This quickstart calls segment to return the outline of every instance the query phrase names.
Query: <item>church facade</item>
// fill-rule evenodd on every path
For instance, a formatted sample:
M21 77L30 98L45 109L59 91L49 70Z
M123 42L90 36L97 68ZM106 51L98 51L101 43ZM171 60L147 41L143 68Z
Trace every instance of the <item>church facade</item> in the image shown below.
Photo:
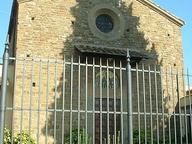
M164 112L169 115L152 118L146 115L140 116L140 129L148 128L153 129L155 136L157 126L161 129L160 133L163 133L161 128L169 125L170 114L174 112L178 99L176 92L177 81L182 81L180 78L172 80L172 77L168 77L160 74L174 68L181 74L183 71L183 57L181 33L181 28L185 22L173 15L149 0L38 0L16 0L13 5L9 28L10 42L10 56L18 59L9 64L15 69L11 72L14 76L13 85L14 92L12 98L14 110L12 114L13 120L9 122L16 134L21 130L31 130L30 134L37 139L39 143L62 143L64 134L76 128L84 128L87 134L91 136L92 143L101 143L104 138L108 139L108 135L121 135L121 141L127 143L127 130L122 125L126 126L127 119L126 116L127 100L126 95L126 72L120 70L126 68L126 55L127 49L129 49L131 60L131 65L133 69L150 70L154 73L140 73L139 75L133 71L132 75L133 103L133 112L137 112L133 117L134 122L133 129L138 129L138 119L137 114L142 113L160 113ZM169 101L165 104L161 99ZM148 119L154 120L152 125ZM147 64L159 66L157 68ZM138 111L138 106L140 102L140 111ZM163 125L162 118L166 119ZM179 87L184 87L181 82ZM115 116L110 113L115 111ZM141 101L138 103L138 96Z

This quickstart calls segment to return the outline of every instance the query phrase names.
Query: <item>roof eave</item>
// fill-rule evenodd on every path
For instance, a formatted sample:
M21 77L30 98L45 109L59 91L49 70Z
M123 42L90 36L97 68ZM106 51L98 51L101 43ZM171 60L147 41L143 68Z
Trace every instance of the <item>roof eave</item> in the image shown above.
M169 12L159 6L151 1L147 0L136 0L138 1L152 9L165 17L177 25L181 27L181 26L185 25L185 22L181 19L175 16Z
M19 4L20 3L23 3L28 2L33 0L17 0Z

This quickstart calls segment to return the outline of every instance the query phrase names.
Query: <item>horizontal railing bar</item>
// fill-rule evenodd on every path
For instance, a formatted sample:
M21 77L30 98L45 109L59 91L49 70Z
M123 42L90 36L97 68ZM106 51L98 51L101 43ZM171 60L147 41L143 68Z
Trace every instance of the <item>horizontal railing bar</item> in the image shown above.
M86 113L84 112L90 113L94 113L92 112L97 113L101 113L108 114L106 113L113 114L115 113L112 111L106 112L108 111L101 111L103 112L97 111L92 111L78 110L72 110L66 109L68 110L56 109L36 109L22 108L7 108L5 109L11 111L11 110L15 111L13 110L18 111L32 111L36 112L41 111L56 112L54 111L59 112L68 112L68 113L72 112L79 113L77 112L82 113ZM127 114L127 112L116 112L116 114Z
M23 61L29 61L38 62L53 63L62 64L71 65L72 62L68 61L68 62L61 60L46 59L36 58L35 59L31 58L32 59L26 58L18 58L10 57L10 60L13 60L18 61L16 60ZM93 67L93 66L97 68L101 67L103 68L114 69L114 68L118 70L120 69L125 70L126 70L126 68L117 66L113 67L115 66L108 66L96 64L92 65L94 64L91 64L79 63L73 62L74 63L72 64L77 66L78 65L82 66ZM185 76L192 77L192 75L183 73L184 74L175 73L171 73L160 71L162 72L158 71L149 70L144 69L144 72L147 72L166 75L172 75ZM143 70L142 69L138 69L132 68L131 71L134 72L138 71L139 72L143 72ZM155 65L150 65L153 66Z
M146 113L140 112L142 113L133 112L134 115L139 115L137 114L142 115L154 115L154 116L158 115L171 116L175 116L173 115L178 116L180 115L183 116L187 115L190 116L190 114L184 114L174 113L176 114L165 113L161 114L163 113Z
M65 112L69 113L70 112L79 113L77 112L82 113L86 113L84 112L91 113L101 113L105 114L109 113L110 114L114 114L114 112L112 111L101 111L103 112L99 111L93 111L87 110L89 111L81 110L72 110L66 109L68 110L56 109L36 109L20 108L6 108L6 110L10 111L14 110L12 111L16 110L14 111L32 111L36 112L41 111L56 112L54 111L59 112ZM146 113L142 112L138 113L139 112L133 112L134 115L155 115L153 116L158 115L162 115L162 113L154 113L156 112L152 113L148 112ZM167 115L171 116L175 116L173 115L177 116L181 115L182 116L191 116L191 114L183 114L185 113L181 114L177 113L173 114L168 113L164 113L164 115L169 116ZM116 114L127 114L127 112L117 112L116 110Z

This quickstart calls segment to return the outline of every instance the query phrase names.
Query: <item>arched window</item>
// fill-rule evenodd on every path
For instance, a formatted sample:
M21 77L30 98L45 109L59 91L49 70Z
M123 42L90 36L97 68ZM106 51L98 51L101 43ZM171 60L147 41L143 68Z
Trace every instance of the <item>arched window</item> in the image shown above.
M104 70L100 73L100 72L96 74L96 87L100 87L100 85L101 83L102 84L102 88L108 88L106 87L111 88L118 88L119 86L119 80L117 76L115 74L115 79L114 77L114 73L112 71L108 71ZM100 79L102 82L100 83Z

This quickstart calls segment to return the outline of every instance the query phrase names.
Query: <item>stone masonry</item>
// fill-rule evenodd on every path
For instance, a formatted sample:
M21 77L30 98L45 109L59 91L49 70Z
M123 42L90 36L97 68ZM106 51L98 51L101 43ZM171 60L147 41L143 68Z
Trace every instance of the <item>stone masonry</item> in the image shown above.
M181 26L185 24L183 21L156 5L152 2L147 0L125 0L121 1L117 0L31 0L27 1L17 0L18 6L18 11L15 11L17 20L16 27L15 48L14 46L15 57L28 59L32 59L25 62L17 60L14 64L15 68L14 97L14 108L18 109L23 108L23 111L14 111L13 130L16 133L20 132L20 129L26 130L30 129L32 137L36 138L39 133L39 143L53 143L55 137L57 143L61 143L62 118L57 112L51 111L34 111L31 109L44 109L48 108L53 109L55 108L62 109L64 100L60 97L65 94L65 108L70 109L70 96L71 84L70 71L71 65L65 67L66 80L62 79L64 74L63 65L56 62L51 62L51 60L58 60L62 61L65 55L66 60L70 60L71 55L74 55L74 62L78 62L78 57L80 54L74 47L75 44L105 47L112 48L128 48L135 51L144 52L148 54L150 58L141 60L141 63L149 64L154 64L160 66L162 72L169 72L172 68L174 72L183 73L183 58L181 34ZM108 34L102 34L92 22L98 13L110 14L114 19L114 26L117 30ZM166 91L172 91L174 88L175 94L170 93L170 103L166 110L172 113L176 107L173 105L173 97L175 97L175 105L177 104L176 87L177 83L175 79L173 82L175 87L172 87L172 78L163 75L160 79L162 86L158 87L158 92L167 97ZM78 95L78 67L74 67L74 91L73 95ZM69 115L65 115L65 131L69 130L70 124L77 125L77 115L73 114L75 120L70 123ZM77 109L78 99L73 97L73 109ZM54 134L54 120L57 120L56 129L56 137ZM83 95L86 88L82 86L80 93ZM63 83L65 83L66 90L64 94L62 89ZM183 87L182 78L179 78L180 83L180 87ZM133 84L133 94L137 91L135 88L136 84ZM81 116L81 126L83 126L84 116ZM42 59L51 59L45 63L41 62ZM86 101L82 96L81 105ZM125 83L127 82L123 81L123 89L126 89ZM55 118L50 119L50 116L56 114ZM133 82L137 76L133 73ZM92 85L90 84L89 94L91 94L91 89ZM81 76L82 81L85 81L85 77ZM136 110L138 106L134 105L133 108ZM38 58L40 62L33 60ZM152 95L155 95L155 91L152 91ZM144 93L141 89L140 94ZM81 73L86 72L83 69ZM136 104L137 100L133 98ZM149 106L149 101L146 105ZM57 106L55 103L57 100Z

